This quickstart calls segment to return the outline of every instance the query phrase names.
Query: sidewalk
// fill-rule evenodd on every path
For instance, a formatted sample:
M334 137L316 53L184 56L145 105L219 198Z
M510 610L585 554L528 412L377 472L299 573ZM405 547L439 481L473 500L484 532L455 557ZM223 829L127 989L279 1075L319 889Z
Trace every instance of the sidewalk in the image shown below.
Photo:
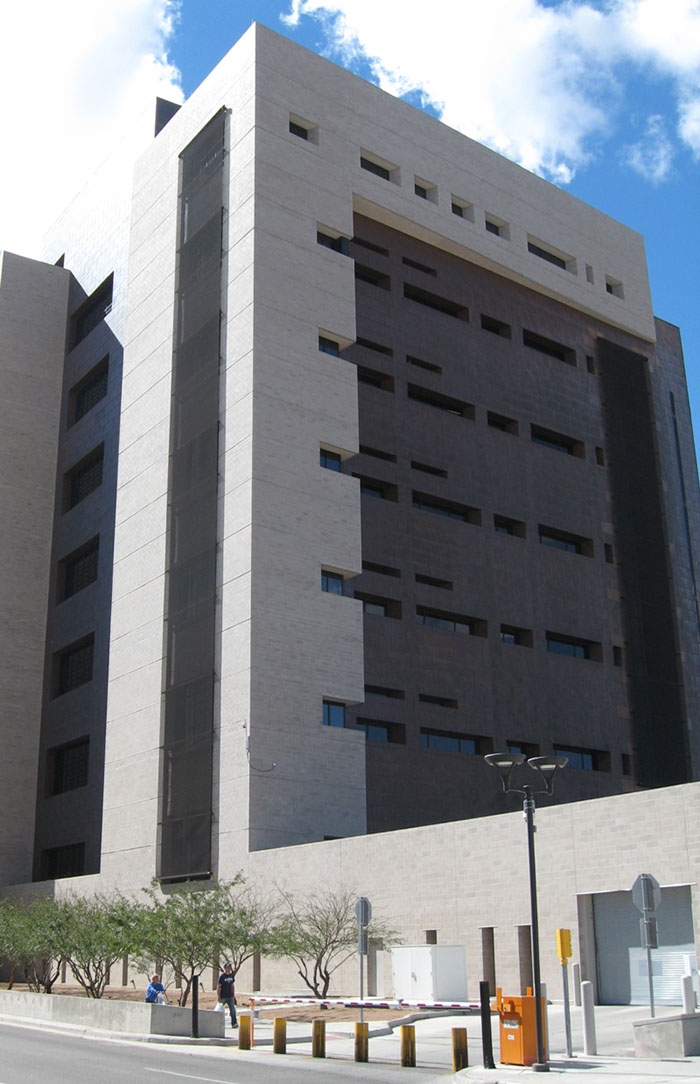
M548 1022L550 1035L549 1074L545 1079L566 1078L567 1084L581 1084L595 1076L595 1084L612 1084L627 1077L644 1078L644 1084L664 1084L680 1078L700 1078L700 1057L654 1061L635 1058L633 1054L633 1022L648 1018L648 1009L643 1006L597 1006L595 1012L598 1055L585 1057L582 1052L581 1009L571 1006L574 1058L566 1057L563 1004L548 1005ZM475 1013L456 1015L446 1012L415 1020L417 1067L434 1074L430 1080L472 1081L476 1084L540 1084L543 1075L523 1067L499 1064L499 1018L492 1016L495 1070L483 1069L480 1017ZM272 1052L273 1019L256 1019L254 1023L254 1048L251 1052L237 1050L238 1034L227 1021L225 1040L202 1040L89 1032L89 1028L71 1029L66 1025L55 1030L78 1032L88 1037L130 1042L163 1042L173 1049L181 1048L192 1054L200 1051L210 1057L255 1061L282 1058ZM369 1030L369 1062L395 1068L400 1077L401 1020L372 1021ZM326 1054L328 1059L347 1066L348 1075L362 1072L367 1080L367 1066L354 1066L354 1023L350 1021L329 1021L326 1031ZM287 1025L287 1058L311 1060L311 1024L288 1020ZM452 1027L467 1027L469 1068L455 1075L452 1071L451 1031ZM674 1007L658 1007L656 1016L675 1015L679 1010ZM37 1023L4 1017L5 1022L27 1026L44 1026ZM412 1022L408 1014L403 1022ZM278 1015L284 1017L283 1008Z

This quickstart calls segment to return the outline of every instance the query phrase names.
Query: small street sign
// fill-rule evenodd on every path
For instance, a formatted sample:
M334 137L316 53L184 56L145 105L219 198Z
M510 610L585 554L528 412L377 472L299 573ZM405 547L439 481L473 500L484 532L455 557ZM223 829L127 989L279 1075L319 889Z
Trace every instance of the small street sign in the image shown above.
M364 927L368 925L371 920L372 914L371 904L368 898L362 897L357 900L355 907L355 917L359 926Z
M660 887L658 881L650 874L640 874L636 879L632 887L633 902L638 909L643 912L654 913L658 908L661 902Z

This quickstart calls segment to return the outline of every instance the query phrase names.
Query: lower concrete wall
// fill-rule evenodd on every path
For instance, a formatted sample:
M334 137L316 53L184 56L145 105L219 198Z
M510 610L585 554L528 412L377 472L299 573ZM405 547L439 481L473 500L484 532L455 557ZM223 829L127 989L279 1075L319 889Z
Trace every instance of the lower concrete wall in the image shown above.
M700 1055L700 1014L681 1014L677 1016L634 1022L635 1056L654 1059L664 1058L680 1058Z
M191 1034L191 1009L176 1006L109 1000L97 1000L72 996L39 994L16 991L0 991L0 1015L4 1015L138 1035L153 1034L184 1036ZM217 1038L224 1036L224 1014L210 1011L199 1011L199 1036Z

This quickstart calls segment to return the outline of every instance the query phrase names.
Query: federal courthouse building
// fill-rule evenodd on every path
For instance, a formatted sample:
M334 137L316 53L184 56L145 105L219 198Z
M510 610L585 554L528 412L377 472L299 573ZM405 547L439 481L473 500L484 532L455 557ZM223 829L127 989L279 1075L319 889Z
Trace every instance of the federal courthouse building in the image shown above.
M261 26L253 26L180 109L159 101L154 137L138 162L131 187L115 192L107 163L51 230L43 263L5 252L0 293L0 357L2 670L0 884L83 878L129 886L230 876L259 855L318 843L330 855L353 838L356 854L376 834L480 818L518 806L502 795L482 755L495 750L569 757L555 802L626 796L633 802L699 778L698 481L679 332L653 315L642 237L429 116Z

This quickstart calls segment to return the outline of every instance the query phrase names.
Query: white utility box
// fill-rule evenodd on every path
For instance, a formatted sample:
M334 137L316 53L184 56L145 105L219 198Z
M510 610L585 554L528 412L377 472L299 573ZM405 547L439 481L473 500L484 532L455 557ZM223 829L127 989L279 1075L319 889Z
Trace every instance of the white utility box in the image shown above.
M463 945L420 945L393 947L391 951L393 994L396 999L432 1002L451 1001L467 1001L466 951Z

